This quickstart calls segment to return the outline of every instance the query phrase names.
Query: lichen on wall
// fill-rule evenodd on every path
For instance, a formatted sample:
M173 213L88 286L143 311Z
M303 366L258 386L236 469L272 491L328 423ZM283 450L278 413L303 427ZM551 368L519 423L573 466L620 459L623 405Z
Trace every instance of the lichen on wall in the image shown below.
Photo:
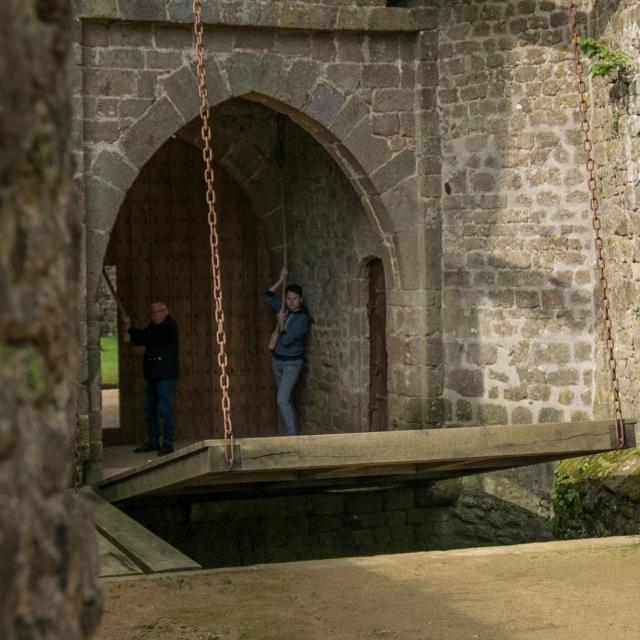
M66 490L71 439L75 423L75 381L77 358L78 242L80 226L76 208L70 206L71 166L68 144L71 117L67 62L70 48L70 17L68 3L58 0L43 2L5 2L0 5L0 92L2 99L0 114L0 448L0 637L10 640L26 638L78 640L92 635L100 615L100 594L96 583L97 555L92 518L81 497Z

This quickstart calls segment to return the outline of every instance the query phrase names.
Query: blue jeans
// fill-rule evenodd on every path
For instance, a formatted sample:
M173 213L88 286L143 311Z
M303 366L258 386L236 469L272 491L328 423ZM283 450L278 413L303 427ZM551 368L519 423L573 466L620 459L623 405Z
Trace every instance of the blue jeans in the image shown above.
M173 406L173 402L177 379L167 379L165 380L147 381L144 412L147 431L147 443L152 446L159 446L160 440L160 430L158 418L158 409L162 417L163 427L163 446L172 445L175 439L175 420Z
M287 431L287 435L296 435L297 431L297 422L295 409L291 400L291 396L295 385L301 371L303 362L302 360L288 361L283 361L272 358L272 368L277 388L277 403Z

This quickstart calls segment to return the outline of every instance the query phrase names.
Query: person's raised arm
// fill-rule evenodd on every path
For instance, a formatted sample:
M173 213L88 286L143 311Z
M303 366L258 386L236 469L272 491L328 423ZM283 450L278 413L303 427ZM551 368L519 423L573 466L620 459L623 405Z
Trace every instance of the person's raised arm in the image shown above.
M288 271L283 265L279 278L267 291L262 294L262 298L272 312L277 313L281 311L282 304L275 295L276 290L286 281Z

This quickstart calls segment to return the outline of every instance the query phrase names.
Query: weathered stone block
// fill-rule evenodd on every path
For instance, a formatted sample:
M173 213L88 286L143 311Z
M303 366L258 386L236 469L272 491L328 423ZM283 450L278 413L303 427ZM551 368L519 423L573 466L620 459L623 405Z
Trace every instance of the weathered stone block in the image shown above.
M345 96L337 91L327 84L321 83L313 91L310 96L310 102L307 108L307 113L328 128L334 120L341 109L345 102Z
M393 489L382 493L385 511L398 511L408 509L412 509L414 506L414 492L412 488L407 488L403 489Z
M91 166L90 173L101 181L114 186L121 192L126 192L129 186L137 174L137 170L126 162L123 157L115 152L105 150L100 153ZM98 189L103 194L105 193L103 189L97 185L91 185L91 189L93 193L92 200L88 200L89 207L101 207L106 205L108 210L114 211L112 207L116 206L118 199L117 194L108 195L108 201L100 200L96 202L94 197L104 198L104 195L99 195L93 190ZM116 201L111 199L116 197Z
M129 20L144 21L165 20L167 17L167 10L164 2L159 2L156 0L136 0L136 2L126 2L122 3L121 12L122 17Z
M337 53L336 43L329 35L320 33L318 34L314 33L312 36L312 40L311 44L312 48L312 52L311 56L314 60L323 61L331 61L335 60Z
M472 405L469 401L465 400L457 400L455 405L456 409L455 415L456 419L462 422L470 422L473 418L473 409Z
M161 49L191 50L194 45L194 35L191 28L172 25L166 25L155 25L154 29L156 50ZM205 44L209 44L205 37ZM211 49L207 45L207 50Z
M156 98L156 87L159 73L155 71L141 71L137 73L136 92L136 96L140 98Z
M374 112L403 111L413 111L415 103L415 94L412 89L383 88L374 90L372 104Z
M516 306L519 308L529 309L532 308L538 308L540 305L540 295L538 291L516 291L515 296Z
M574 400L575 394L574 392L568 389L562 389L559 394L558 400L561 404L566 406L571 404Z
M372 118L372 130L374 134L389 137L393 136L399 133L400 127L400 119L397 113L376 115Z
M84 71L84 89L85 95L92 96L112 96L116 97L125 96L131 96L135 95L137 86L137 75L128 70L112 69L93 69Z
M558 422L562 422L564 419L564 412L563 410L550 407L544 407L540 409L538 417L538 421L542 423Z
M467 362L480 366L491 365L497 363L497 346L490 344L481 344L473 343L467 345Z
M534 343L531 350L532 362L533 365L546 364L555 364L560 365L567 364L570 360L571 356L570 351L570 345L562 343Z
M337 60L341 62L363 62L365 58L364 55L364 48L363 37L359 35L347 33L342 33L338 36L336 36L335 41L337 48Z
M366 172L370 174L391 159L391 153L387 141L378 137L373 136L371 130L371 124L368 118L360 120L360 121L348 137L344 140L344 144L359 162ZM339 118L336 123L338 125Z
M531 410L524 407L515 407L512 412L512 418L511 420L513 424L529 424L533 423L533 418Z
M558 370L547 373L547 380L549 384L556 386L567 386L579 384L580 378L580 374L578 370L574 369L560 369Z
M551 396L552 389L551 386L544 384L530 384L527 391L530 400L539 400L548 401Z
M162 92L169 97L172 103L178 111L185 122L192 120L199 112L200 103L197 90L198 82L190 67L183 67L162 80L161 84ZM225 84L222 80L216 67L209 65L207 77L207 87L211 86L212 94L209 99L211 104L215 104L229 95Z
M315 84L320 73L320 68L317 62L300 59L291 63L286 72L282 78L280 83L282 99L295 108L301 108L308 100L309 93Z
M378 169L371 174L371 178L379 193L383 193L413 175L416 169L416 161L415 152L411 149L407 149L397 154L383 166ZM411 209L411 213L415 214L416 209L415 205L415 201L412 197L407 204ZM400 220L404 217L403 212L399 211L394 206L394 212Z
M348 514L354 514L369 513L383 511L383 502L382 495L378 492L357 492L346 494L346 507L345 512Z
M346 501L346 494L338 493L320 493L309 497L309 507L311 513L321 515L338 515L344 512Z
M479 424L483 425L504 424L508 424L508 416L506 407L500 405L486 404L480 404L478 408L478 420Z
M327 66L326 71L326 75L328 80L336 85L345 89L351 92L359 87L361 79L361 65L352 63L336 63Z
M151 24L114 22L109 25L109 46L142 47L153 47L153 30Z
M154 99L141 99L127 98L118 100L118 114L121 120L130 120L128 119L136 120L142 116L153 103Z
M282 75L282 57L273 54L244 51L234 51L225 64L225 71L228 78L232 94L238 96L255 91L269 95L274 94L274 88L279 86Z
M310 33L300 32L292 31L294 32L280 31L277 35L275 42L274 50L279 53L292 56L310 57L312 51L311 42L312 37Z
M363 85L370 88L393 87L399 86L400 82L400 70L397 65L389 64L368 64L363 67L362 71Z
M474 369L452 368L445 373L445 387L454 391L465 397L481 397L484 392L484 378L482 371Z
M137 121L125 135L121 142L121 147L130 162L139 167L153 154L166 139L167 134L175 132L185 122L185 118L180 114L166 97L162 97Z
M274 41L275 35L272 30L246 28L235 31L234 41L234 49L246 49L256 51L268 51L274 49Z
M134 48L119 48L117 49L103 49L99 51L98 56L97 65L104 67L132 69L140 68L144 67L144 61L145 55L140 49Z
M504 390L504 396L505 400L518 401L522 401L528 397L527 386L523 384L514 387L510 387Z
M87 218L87 223L93 231L97 231L110 232L114 221L125 195L124 191L102 180L92 177L87 180L85 194L88 220Z
M82 23L82 45L89 47L105 47L108 43L108 32L107 25L103 23L86 21Z
M103 121L93 120L86 120L83 128L85 141L94 143L103 142L111 143L117 140L120 131L119 126L119 122L116 120L107 120Z
M184 62L184 57L183 52L177 51L167 51L152 50L146 51L145 58L145 66L149 69L165 71L172 69L176 69L182 66Z

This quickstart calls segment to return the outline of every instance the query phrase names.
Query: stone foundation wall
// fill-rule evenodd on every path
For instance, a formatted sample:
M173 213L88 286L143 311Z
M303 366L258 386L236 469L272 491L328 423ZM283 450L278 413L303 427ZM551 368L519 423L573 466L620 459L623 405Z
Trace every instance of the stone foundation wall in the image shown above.
M548 520L469 486L464 490L462 481L446 481L433 486L351 491L313 492L292 496L225 499L213 498L163 504L147 500L144 505L124 507L129 515L207 567L403 552L525 542L550 539Z

